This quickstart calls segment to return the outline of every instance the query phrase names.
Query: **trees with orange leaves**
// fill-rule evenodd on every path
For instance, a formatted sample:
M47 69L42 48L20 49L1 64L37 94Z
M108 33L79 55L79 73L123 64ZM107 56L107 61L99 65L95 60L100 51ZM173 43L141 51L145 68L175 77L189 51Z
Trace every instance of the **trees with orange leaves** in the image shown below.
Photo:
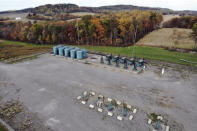
M99 19L95 17L93 17L91 21L92 23L95 27L95 36L98 44L99 46L100 42L102 42L104 37L104 29Z
M161 23L162 19L162 15L152 11L141 11L137 11L127 12L120 12L104 14L101 14L93 16L88 15L84 16L80 19L73 21L69 22L65 21L50 21L33 23L29 22L10 21L6 21L0 22L0 38L30 42L40 44L52 44L50 43L56 44L63 43L76 44L99 45L121 46L125 46L133 44L135 40L138 40L151 31L152 31ZM196 21L192 16L190 23L194 23ZM174 23L178 22L176 18Z

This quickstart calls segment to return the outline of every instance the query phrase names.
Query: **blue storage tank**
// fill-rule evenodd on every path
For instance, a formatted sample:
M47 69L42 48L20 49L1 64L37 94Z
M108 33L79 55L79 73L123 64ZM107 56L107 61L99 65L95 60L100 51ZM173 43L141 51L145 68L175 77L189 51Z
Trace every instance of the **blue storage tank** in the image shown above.
M64 47L60 46L62 47L57 48L59 49L59 54L60 56L64 56Z
M66 48L64 48L64 56L69 57L70 55L70 51L68 47Z
M87 50L84 49L82 50L83 54L83 58L86 58L87 56Z
M64 53L66 57L70 57L70 50L72 50L68 47L64 49Z
M70 52L71 58L74 59L76 58L76 50L74 49L73 48Z
M78 50L77 53L77 59L79 60L83 59L83 51Z
M53 48L54 55L58 55L58 48L59 47L55 46Z

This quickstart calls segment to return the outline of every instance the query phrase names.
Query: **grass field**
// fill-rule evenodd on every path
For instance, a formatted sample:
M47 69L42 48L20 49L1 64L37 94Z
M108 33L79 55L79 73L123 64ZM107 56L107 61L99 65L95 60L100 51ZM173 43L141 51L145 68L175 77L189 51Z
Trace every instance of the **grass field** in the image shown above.
M4 40L0 40L0 60L5 60L17 58L22 57L28 55L37 54L35 53L45 52L51 50L51 46L46 46L42 45L40 46L38 45L21 42L10 41Z
M197 55L195 54L188 53L174 52L162 49L163 48L147 47L139 46L135 46L134 51L135 56L139 58L146 58L155 60L159 60L174 63L183 64L187 65L191 65L190 63L187 63L180 60L180 59L184 59L190 61L195 62L195 64L192 64L192 65L197 66ZM93 51L105 53L113 53L111 54L116 55L120 54L122 56L127 56L131 57L132 55L133 46L127 47L111 47L99 46L101 47L95 46L80 46L78 47L85 48L90 51Z
M163 20L161 24L162 27L163 23L168 21L174 18L179 18L181 16L177 15L163 15Z
M95 15L95 13L87 12L76 12L74 13L69 13L72 15L76 16L80 16L91 15Z
M187 29L169 28L165 28L157 30L156 30L151 33L150 33L143 38L139 41L138 40L137 45L153 46L160 47L170 47L186 49L193 49L195 47L195 43L193 39L190 36L190 35L192 31L193 30Z
M186 53L174 52L166 50L159 48L151 47L135 46L134 55L139 58L146 58L155 60L159 60L174 63L190 65L190 63L186 63L180 60L181 59L189 60L190 61L197 62L197 56L196 54ZM28 55L45 51L50 50L52 51L52 46L54 45L39 45L28 43L23 42L19 42L4 40L0 40L0 59L6 59ZM116 47L96 46L78 46L81 48L85 48L90 51L92 51L106 53L110 54L111 53L114 55L128 56L131 57L132 55L133 46L125 47ZM197 63L192 65L196 65L197 67Z

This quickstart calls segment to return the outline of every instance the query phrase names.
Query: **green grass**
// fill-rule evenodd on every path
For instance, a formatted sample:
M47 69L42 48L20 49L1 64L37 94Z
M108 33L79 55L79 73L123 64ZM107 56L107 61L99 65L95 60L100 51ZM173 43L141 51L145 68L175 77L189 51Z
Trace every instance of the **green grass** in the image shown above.
M161 48L151 47L135 46L135 51L134 56L135 56L139 58L145 58L150 59L163 61L180 64L190 65L192 64L181 61L180 59L184 59L189 61L196 62L197 62L197 54L185 53L169 51ZM111 53L114 55L126 56L130 57L132 56L132 52L133 46L125 47L118 47L100 46L79 46L77 47L88 49L86 50L97 52L105 53L109 54ZM0 46L1 44L8 45L22 45L26 47L32 47L47 48L45 47L51 48L54 46L52 45L38 45L31 43L20 42L4 40L0 40ZM197 64L196 63L191 65L197 66Z
M2 61L6 60L11 63L20 60L18 61L23 60L20 58L26 58L26 56L32 55L45 52L52 51L52 45L39 45L28 43L12 41L4 40L0 40L0 61Z
M180 60L181 59L183 59L194 62L197 62L197 56L196 54L186 53L176 52L170 51L160 48L151 47L135 46L134 51L135 51L134 56L138 57L139 58L146 58L155 60L159 60L174 63L183 64L188 65L192 65L189 63L187 63ZM125 47L115 47L97 46L79 46L80 48L84 48L90 51L94 51L99 52L106 53L110 54L111 53L114 55L127 56L131 57L132 56L132 52L133 46ZM197 64L191 64L196 66L197 66Z
M24 42L16 41L4 40L0 39L0 45L19 45L29 47L53 47L53 45L41 44L37 44Z
M0 131L8 131L5 127L0 124Z

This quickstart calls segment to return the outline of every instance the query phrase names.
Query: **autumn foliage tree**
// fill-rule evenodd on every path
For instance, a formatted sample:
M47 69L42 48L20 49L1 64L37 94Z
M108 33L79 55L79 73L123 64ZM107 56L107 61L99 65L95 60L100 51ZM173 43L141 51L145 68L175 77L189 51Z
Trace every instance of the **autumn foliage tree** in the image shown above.
M179 18L174 18L165 23L164 24L163 26L167 28L174 28L174 27L178 28L182 28L191 29L193 26L196 21L197 23L197 17L193 16L183 16Z
M23 41L35 43L40 44L64 44L62 43L71 44L101 45L114 46L125 46L134 44L134 39L138 40L148 33L152 31L157 28L160 24L163 18L161 14L151 11L141 11L138 10L130 12L122 12L103 14L93 16L89 15L84 16L80 19L68 22L69 21L49 21L33 23L29 22L11 21L0 21L0 38L12 40ZM189 22L195 22L195 18L191 18Z

